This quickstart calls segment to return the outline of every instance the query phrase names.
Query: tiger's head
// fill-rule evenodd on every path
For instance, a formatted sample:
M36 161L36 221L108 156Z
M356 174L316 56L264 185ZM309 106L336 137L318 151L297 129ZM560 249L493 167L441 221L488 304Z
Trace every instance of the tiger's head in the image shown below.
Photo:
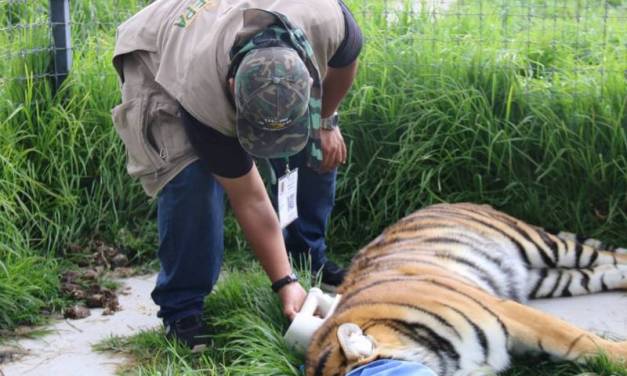
M433 303L432 285L424 281L440 278L442 272L439 267L428 265L415 265L404 262L396 263L391 259L393 251L387 252L379 246L387 239L380 235L354 257L344 281L338 290L342 298L335 311L314 334L309 345L306 358L306 376L343 376L356 368L379 359L394 359L418 362L431 369L437 374L442 374L450 365L450 360L455 354L446 342L438 343L432 339L436 337L427 323L435 319L421 310L421 305L429 305ZM389 254L386 263L372 262L368 255L375 254L379 256ZM438 353L441 349L452 356L443 356ZM450 274L444 277L450 280Z
M322 327L314 334L307 353L306 362L306 376L344 376L353 369L379 359L394 359L414 361L418 361L431 368L438 367L438 360L434 358L434 354L416 343L411 337L410 328L406 328L403 319L410 319L408 312L401 307L391 307L384 304L371 303L373 304L351 306L350 304L338 307L338 311L324 323Z

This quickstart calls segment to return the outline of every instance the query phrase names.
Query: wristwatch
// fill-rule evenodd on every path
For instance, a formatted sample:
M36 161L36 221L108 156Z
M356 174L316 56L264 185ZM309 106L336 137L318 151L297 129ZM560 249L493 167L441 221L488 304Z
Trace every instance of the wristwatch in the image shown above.
M320 128L324 130L331 130L337 127L339 122L339 115L337 111L330 116L325 118L321 118Z
M296 282L298 281L298 277L293 273L279 279L272 283L271 287L272 289L275 293L285 286L291 283Z

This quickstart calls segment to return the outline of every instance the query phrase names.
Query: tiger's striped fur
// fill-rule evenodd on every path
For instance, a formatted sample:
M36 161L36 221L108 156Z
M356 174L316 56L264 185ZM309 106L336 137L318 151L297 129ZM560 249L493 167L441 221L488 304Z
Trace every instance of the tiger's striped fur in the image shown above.
M509 368L510 352L541 351L563 359L577 360L603 349L614 359L627 359L627 342L614 342L606 340L523 304L529 298L542 298L585 294L608 290L627 289L627 256L621 248L612 252L600 249L565 234L554 235L496 210L486 205L462 203L433 205L409 215L387 229L354 257L346 278L338 291L343 297L336 311L314 335L307 354L306 375L311 376L342 376L355 367L380 358L392 358L422 362L440 376L485 375L487 370L500 371ZM348 359L338 342L336 333L339 326L348 322L357 324L375 344L374 353L355 359Z

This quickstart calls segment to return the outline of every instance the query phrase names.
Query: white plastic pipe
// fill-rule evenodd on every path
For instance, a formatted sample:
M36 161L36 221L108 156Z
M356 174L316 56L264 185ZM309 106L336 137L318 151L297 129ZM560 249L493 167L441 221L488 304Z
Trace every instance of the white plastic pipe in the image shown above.
M341 295L330 296L324 293L318 288L311 288L301 309L292 322L285 334L284 339L290 349L300 353L305 353L313 335L318 328L333 314L341 298ZM313 316L316 312L321 316Z

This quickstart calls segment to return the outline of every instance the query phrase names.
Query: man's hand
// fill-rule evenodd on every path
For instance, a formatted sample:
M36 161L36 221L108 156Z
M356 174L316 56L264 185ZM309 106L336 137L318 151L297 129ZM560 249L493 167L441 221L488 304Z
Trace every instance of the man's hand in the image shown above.
M286 285L278 291L278 294L282 303L283 309L283 314L291 321L295 318L296 314L300 311L306 297L306 292L303 288L298 282L294 282Z
M346 162L347 154L347 149L339 127L328 130L324 129L320 129L321 147L322 147L323 159L321 166L321 172L328 172L337 167L337 166Z

